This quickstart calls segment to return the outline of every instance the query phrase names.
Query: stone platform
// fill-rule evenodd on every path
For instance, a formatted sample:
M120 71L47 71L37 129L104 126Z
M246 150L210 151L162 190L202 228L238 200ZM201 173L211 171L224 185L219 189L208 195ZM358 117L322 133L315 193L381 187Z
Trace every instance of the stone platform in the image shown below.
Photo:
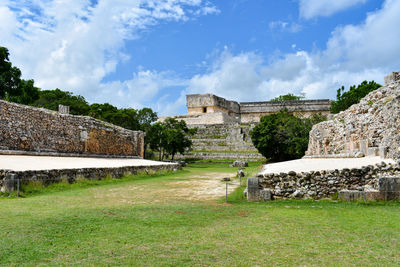
M391 159L384 159L377 156L375 157L351 158L306 158L276 163L268 164L265 165L260 173L262 175L274 173L287 173L291 171L296 172L324 171L360 168L363 166L374 165L382 162L395 164L395 161Z
M62 180L67 180L72 183L79 178L88 179L101 179L107 177L119 178L125 175L134 174L141 172L147 172L165 170L173 170L179 168L179 164L153 161L140 159L118 158L60 157L38 156L8 155L0 155L0 190L4 192L7 191L13 191L17 181L22 184L32 181L40 181L46 184L58 182Z

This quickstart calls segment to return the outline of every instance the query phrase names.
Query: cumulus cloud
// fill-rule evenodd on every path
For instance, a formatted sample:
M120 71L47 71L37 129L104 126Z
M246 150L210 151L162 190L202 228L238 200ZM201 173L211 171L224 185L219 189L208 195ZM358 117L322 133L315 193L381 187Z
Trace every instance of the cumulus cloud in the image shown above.
M338 12L349 8L358 4L363 4L368 0L300 0L299 4L300 10L300 17L307 19L311 19L316 17L325 16L325 17L330 16Z
M249 101L266 100L286 93L305 94L307 98L328 98L335 99L336 89L343 85L347 86L360 83L364 80L374 80L383 83L383 76L391 72L400 70L400 51L399 47L400 37L398 26L400 22L400 1L387 0L380 10L369 14L364 22L358 25L350 25L336 28L327 42L326 50L300 51L286 54L270 62L266 62L262 55L249 52L234 55L226 49L215 62L212 68L205 75L197 75L192 78L189 85L189 92L205 93L209 92L240 101Z
M154 95L172 80L164 78L166 73L142 70L134 73L131 80L106 83L102 80L109 74L115 71L117 65L121 62L128 61L130 57L120 52L127 40L138 39L143 31L163 21L186 21L205 14L218 13L217 9L207 1L196 0L104 0L95 2L87 0L65 1L47 0L25 1L5 1L0 4L0 35L1 45L9 48L13 64L21 68L24 77L35 79L37 85L45 89L53 89L57 87L84 95L91 101L109 102L119 106L126 106L132 103L139 103Z

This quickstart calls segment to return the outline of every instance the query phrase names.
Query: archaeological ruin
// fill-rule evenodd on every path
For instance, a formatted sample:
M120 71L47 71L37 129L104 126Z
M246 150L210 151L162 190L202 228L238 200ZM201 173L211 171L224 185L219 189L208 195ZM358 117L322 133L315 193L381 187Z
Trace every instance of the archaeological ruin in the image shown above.
M318 113L324 115L330 114L331 101L327 99L315 100L279 101L251 102L242 102L240 103L211 94L192 94L187 96L187 103L188 115L174 116L172 117L179 120L184 120L190 128L198 127L198 133L192 138L193 146L193 151L180 157L192 158L215 159L227 159L231 160L238 159L259 160L264 158L253 145L250 136L250 132L254 125L259 123L261 117L270 114L277 113L284 108L298 116L307 117ZM158 120L162 121L167 117L162 117Z
M132 131L86 116L77 116L55 111L18 104L0 100L0 150L7 151L22 151L36 153L56 153L78 155L100 155L125 156L142 158L144 150L144 133L140 131Z
M313 161L322 159L333 162L340 159L349 161L353 159L360 160L364 157L374 158L380 162L353 168L342 168L335 166L322 170L294 171L289 169L284 172L268 171L268 164L264 167L263 171L249 181L248 200L270 200L274 198L312 198L317 199L336 196L343 200L393 200L400 199L400 167L399 163L400 151L400 72L395 72L385 77L385 85L364 97L358 104L354 104L348 109L332 116L330 120L314 125L310 133L309 145L305 156L302 160L308 160Z

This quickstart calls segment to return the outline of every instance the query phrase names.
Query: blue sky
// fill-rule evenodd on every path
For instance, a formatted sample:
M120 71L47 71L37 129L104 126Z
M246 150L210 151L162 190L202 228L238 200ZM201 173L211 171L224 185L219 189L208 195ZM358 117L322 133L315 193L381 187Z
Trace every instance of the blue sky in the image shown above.
M9 48L12 62L22 70L24 78L33 78L38 86L44 89L60 88L82 95L90 102L108 102L119 107L151 107L161 115L186 114L185 95L191 93L213 93L232 100L241 101L264 101L285 93L304 94L308 99L323 98L335 99L337 88L359 83L364 80L374 80L382 83L385 75L400 68L400 0L394 0L223 0L81 0L57 1L49 0L17 1L1 0L0 5L0 45Z

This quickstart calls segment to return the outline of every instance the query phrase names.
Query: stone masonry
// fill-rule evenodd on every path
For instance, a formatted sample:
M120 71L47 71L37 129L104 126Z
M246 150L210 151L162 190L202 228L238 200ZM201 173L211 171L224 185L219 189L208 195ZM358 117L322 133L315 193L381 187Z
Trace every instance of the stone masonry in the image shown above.
M385 86L382 87L370 93L357 104L352 105L350 108L333 116L331 120L320 123L315 126L311 129L308 150L305 155L313 157L324 156L365 156L369 155L386 157L396 159L400 159L400 72L395 72L385 77Z
M132 131L86 116L78 116L58 113L50 110L12 103L6 101L0 100L0 150L11 150L45 152L52 152L82 154L113 155L130 156L143 157L144 139L144 133L140 131Z

